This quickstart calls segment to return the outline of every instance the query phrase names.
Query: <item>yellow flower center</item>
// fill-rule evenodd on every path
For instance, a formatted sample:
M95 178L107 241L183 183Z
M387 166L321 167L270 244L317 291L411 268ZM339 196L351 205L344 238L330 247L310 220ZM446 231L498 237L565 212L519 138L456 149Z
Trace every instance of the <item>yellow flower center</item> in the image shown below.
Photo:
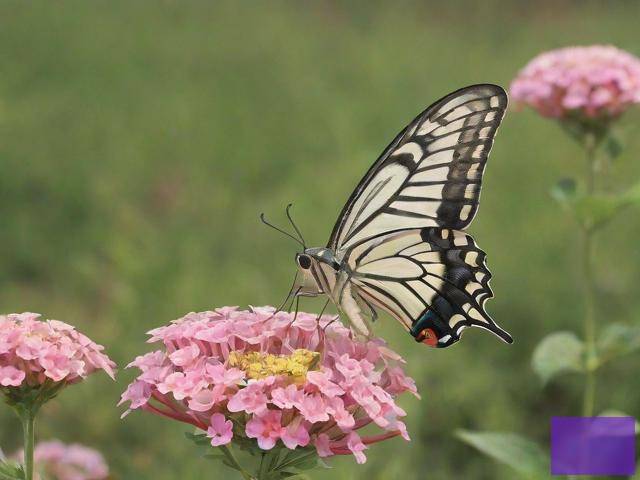
M247 352L243 353L235 352L231 352L229 356L229 366L243 370L249 379L260 379L275 375L285 375L293 378L294 381L304 381L308 371L314 368L319 358L319 353L304 349L297 349L289 355L277 355L258 352Z

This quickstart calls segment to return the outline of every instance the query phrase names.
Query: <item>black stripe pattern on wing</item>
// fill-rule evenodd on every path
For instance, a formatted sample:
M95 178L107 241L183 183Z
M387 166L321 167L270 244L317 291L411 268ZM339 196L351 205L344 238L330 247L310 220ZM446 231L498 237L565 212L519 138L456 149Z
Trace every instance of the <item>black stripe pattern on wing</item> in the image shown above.
M334 228L328 246L338 253L374 236L395 230L431 227L443 227L460 230L468 226L477 211L483 172L496 131L503 117L507 104L506 94L502 88L494 85L475 85L450 94L432 105L399 134L367 173L347 202Z
M421 213L436 219L437 225L459 230L466 228L472 220L477 210L482 177L495 134L506 108L506 95L490 95L464 103L444 112L437 110L418 125L413 135L407 139L406 143L412 142L418 145L423 153L423 157L417 162L405 185L390 203L386 211L392 210L395 214L413 215ZM398 212L397 204L407 201L424 202L423 213L414 209ZM396 156L392 154L386 162L396 162ZM438 202L434 212L430 207L434 202ZM401 154L405 163L407 154Z
M429 227L424 229L392 234L385 238L376 240L374 244L361 247L362 251L357 251L352 266L354 270L353 281L359 290L377 299L384 295L386 307L379 300L378 305L387 311L409 329L416 338L420 330L415 330L424 323L425 315L429 314L432 322L437 320L438 330L441 336L449 335L454 341L458 339L463 328L472 325L481 327L491 331L507 342L512 340L509 334L496 325L485 311L485 302L494 295L489 285L491 274L485 263L486 255L475 243L471 236L461 231L438 227ZM397 271L390 272L387 267L392 265L396 261ZM390 301L394 304L392 309L388 308Z

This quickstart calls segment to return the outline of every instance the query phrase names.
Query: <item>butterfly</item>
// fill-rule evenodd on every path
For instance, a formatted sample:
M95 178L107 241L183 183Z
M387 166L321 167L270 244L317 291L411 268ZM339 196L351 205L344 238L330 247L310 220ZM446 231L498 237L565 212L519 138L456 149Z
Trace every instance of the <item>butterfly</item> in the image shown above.
M293 293L295 297L326 295L348 318L354 331L366 336L371 334L370 322L377 319L379 310L385 311L397 320L417 341L433 347L447 347L457 342L466 327L480 327L493 333L507 343L512 343L512 337L491 319L483 306L493 293L489 285L491 274L485 264L485 254L465 231L477 211L483 172L494 137L507 108L507 95L503 88L488 83L466 87L449 94L427 108L399 133L371 167L349 198L338 218L326 247L307 248L287 209L287 214L301 240L304 250L295 257L301 280Z

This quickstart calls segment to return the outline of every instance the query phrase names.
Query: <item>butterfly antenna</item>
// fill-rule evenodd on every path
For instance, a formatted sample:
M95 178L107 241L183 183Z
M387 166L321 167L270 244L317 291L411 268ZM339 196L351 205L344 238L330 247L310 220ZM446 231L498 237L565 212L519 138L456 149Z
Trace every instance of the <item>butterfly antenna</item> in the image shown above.
M292 239L298 243L304 248L306 248L304 243L299 239L295 237L289 233L278 227L272 224L265 219L265 217L264 213L261 213L260 216L261 221L266 225L287 236Z
M306 249L306 242L301 232L293 220L291 215L290 210L293 205L293 204L290 203L286 208L286 215L290 222L300 239L304 248Z

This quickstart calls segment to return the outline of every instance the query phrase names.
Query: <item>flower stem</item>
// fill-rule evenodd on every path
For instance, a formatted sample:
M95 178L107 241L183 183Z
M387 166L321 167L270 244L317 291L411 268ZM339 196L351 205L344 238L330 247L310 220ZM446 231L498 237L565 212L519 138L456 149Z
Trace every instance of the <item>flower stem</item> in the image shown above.
M258 479L262 480L261 479L266 477L266 469L265 454L264 451L261 455L260 463L258 473Z
M239 471L242 476L244 480L255 480L255 477L251 476L246 470L242 468L233 454L230 448L225 445L220 445L219 447L222 452L233 467L234 468Z
M594 411L597 361L595 343L596 338L595 331L595 281L592 267L594 248L594 228L590 226L582 226L582 262L583 286L585 306L584 329L586 357L586 377L583 401L583 416L592 416ZM595 177L597 140L594 134L587 134L585 141L585 148L587 164L586 193L589 197L595 193Z
M22 423L24 439L24 458L25 480L33 480L34 464L34 448L35 436L34 432L35 422L35 412L29 408L24 408L20 413Z

